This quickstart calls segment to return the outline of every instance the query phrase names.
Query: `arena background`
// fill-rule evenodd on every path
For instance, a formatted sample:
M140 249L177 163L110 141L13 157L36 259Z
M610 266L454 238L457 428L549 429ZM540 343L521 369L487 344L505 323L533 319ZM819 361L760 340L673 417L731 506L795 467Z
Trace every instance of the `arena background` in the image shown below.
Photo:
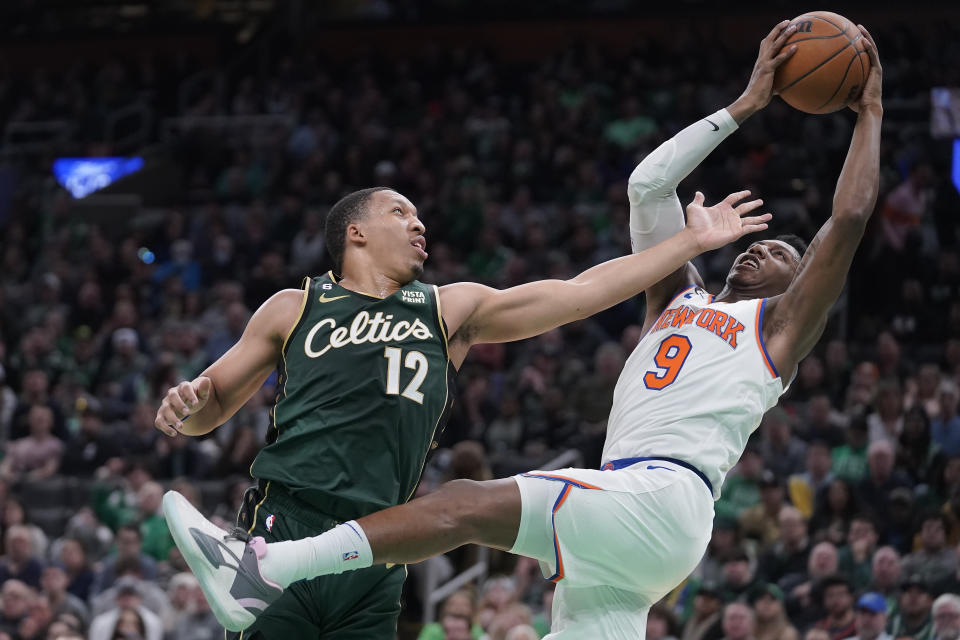
M960 590L956 545L960 540L960 260L953 135L931 136L931 88L960 86L960 6L931 2L843 2L820 7L780 1L724 3L684 0L656 6L623 0L512 2L385 0L315 2L271 0L11 0L0 5L0 422L2 526L0 638L121 638L97 619L130 607L145 640L198 640L223 637L157 514L162 490L175 487L226 523L233 519L250 465L268 426L274 379L229 422L208 437L167 439L152 428L159 397L172 384L195 376L235 342L251 312L275 291L330 268L321 233L328 206L349 190L391 184L413 200L428 228L431 252L424 281L442 284L466 278L502 287L545 277L569 277L599 261L628 252L626 178L643 154L687 124L731 102L744 88L760 40L776 22L811 9L830 9L867 25L875 35L885 70L885 118L878 207L826 334L777 408L768 414L723 490L709 553L693 576L652 613L647 639L838 640L856 634L852 609L864 592L880 592L893 638L952 640L944 615L934 631L932 598ZM424 475L421 494L452 478L490 478L553 464L597 465L614 383L638 331L641 297L582 322L522 343L476 347L459 373L456 410ZM807 117L776 99L730 138L679 189L685 203L698 188L711 200L745 187L763 196L775 214L773 230L811 238L826 216L852 128L852 112ZM459 625L490 639L540 637L549 624L550 590L533 562L468 547L410 568L399 638L453 639ZM734 253L731 247L698 260L708 283L719 284ZM758 617L755 624L730 613L722 624L719 606L744 601ZM468 591L441 606L462 582Z

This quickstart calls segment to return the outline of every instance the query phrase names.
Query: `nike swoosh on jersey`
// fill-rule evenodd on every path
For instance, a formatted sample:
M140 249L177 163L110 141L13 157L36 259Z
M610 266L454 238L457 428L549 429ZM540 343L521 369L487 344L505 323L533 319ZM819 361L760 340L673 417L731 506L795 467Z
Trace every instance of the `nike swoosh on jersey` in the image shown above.
M328 297L324 294L320 294L322 295L318 298L318 302L323 303L327 303L341 299L349 297L349 295L338 296L334 297Z
M713 128L712 130L714 131L718 131L719 129L718 125L714 123L710 120L708 118L704 118L704 120L710 124Z

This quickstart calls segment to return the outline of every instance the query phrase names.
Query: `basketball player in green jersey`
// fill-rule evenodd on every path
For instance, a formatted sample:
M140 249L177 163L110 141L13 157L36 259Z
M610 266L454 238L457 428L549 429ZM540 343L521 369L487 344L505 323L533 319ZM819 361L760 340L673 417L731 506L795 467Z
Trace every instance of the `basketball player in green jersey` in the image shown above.
M605 262L567 281L545 280L498 291L475 283L456 283L439 288L417 282L427 256L424 225L411 201L391 189L380 187L353 192L334 205L328 215L325 240L338 272L305 280L303 290L282 290L265 302L252 317L238 343L194 380L169 389L157 414L156 427L171 437L204 435L228 420L278 369L277 397L269 439L250 468L259 485L246 494L236 534L241 556L248 535L262 536L267 542L305 538L411 498L451 402L449 381L474 343L521 340L593 314L638 294L699 254L765 228L770 215L743 217L761 205L759 200L741 202L750 192L735 193L713 207L705 207L700 193L687 209L688 226L674 237L643 252ZM294 584L271 604L270 594L238 592L237 597L257 615L256 623L232 638L289 640L326 638L366 640L394 638L405 566L378 566L338 576L327 576ZM224 561L223 569L243 573L248 564L231 566L231 541L201 541L207 548L194 548Z

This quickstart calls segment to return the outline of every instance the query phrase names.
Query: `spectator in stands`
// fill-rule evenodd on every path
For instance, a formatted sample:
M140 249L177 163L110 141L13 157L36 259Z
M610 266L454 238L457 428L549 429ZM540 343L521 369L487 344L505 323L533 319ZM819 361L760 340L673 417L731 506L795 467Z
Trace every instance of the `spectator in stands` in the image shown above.
M12 424L10 434L10 439L18 439L26 437L30 434L29 415L34 406L47 407L53 416L53 422L52 433L61 438L66 435L63 418L59 406L50 394L50 379L48 373L42 369L30 368L23 372L21 379L21 388L16 408L12 417Z
M113 607L120 593L132 586L136 591L144 606L162 619L166 615L169 608L169 602L166 595L156 582L151 580L145 580L140 572L140 567L136 560L131 558L122 558L116 563L117 579L111 587L93 597L90 602L92 615L97 616Z
M721 593L726 602L744 598L755 585L757 581L754 574L755 572L748 555L744 549L736 548L727 553L723 560L722 571Z
M122 560L130 560L140 568L140 576L147 581L155 578L157 572L156 561L150 556L142 552L142 535L139 527L134 524L123 524L117 530L115 540L116 554L106 559L91 588L91 595L96 595L111 587L119 575L118 566Z
M33 548L33 539L28 528L22 525L13 525L5 532L4 541L5 555L0 558L0 584L8 580L17 580L33 588L39 588L43 565L34 555Z
M888 513L889 503L890 492L897 488L909 486L909 481L904 472L894 467L894 447L886 438L872 443L868 450L868 473L857 486L857 491L860 503L874 513Z
M806 451L804 472L790 476L788 480L788 493L790 500L796 508L800 510L804 518L809 518L813 515L815 496L826 488L835 478L831 470L832 461L830 445L825 441L818 439L809 443Z
M20 501L12 497L7 497L3 502L2 510L3 518L3 530L5 531L15 525L20 525L26 528L30 532L34 557L41 561L45 558L49 544L48 538L41 528L29 522L26 511Z
M806 419L799 432L809 443L824 441L830 448L842 445L845 439L845 429L848 421L844 415L835 410L831 397L826 393L815 393L806 404Z
M756 617L756 629L755 636L756 640L799 640L799 635L797 630L786 617L783 592L775 584L763 583L753 589L749 595L749 601L754 608Z
M121 455L117 438L104 432L100 403L96 398L81 398L78 402L84 405L81 411L80 431L68 441L60 472L67 475L90 477L111 458Z
M817 590L823 581L834 576L838 568L838 554L836 546L827 540L814 546L808 559L806 571L800 574L789 574L780 580L779 585L787 595L787 609L789 617L800 628L806 628L825 616L822 599L818 597Z
M680 636L680 640L720 640L723 635L722 620L723 600L715 583L705 582L700 585L693 598L691 614L684 624Z
M870 516L862 513L853 517L847 535L847 544L840 548L838 554L838 564L840 572L849 577L855 590L860 590L868 586L871 580L871 559L874 554L878 540L878 533L876 524Z
M180 620L171 637L177 640L208 640L219 639L221 627L210 609L208 604L199 585L195 585L192 589L191 594L193 602L186 615Z
M702 581L717 583L723 580L723 572L722 567L724 558L740 546L741 540L738 522L730 517L722 516L717 516L714 520L711 538L706 552L695 573Z
M154 466L158 478L173 478L183 476L194 478L201 478L206 477L209 465L209 461L195 438L164 438L156 440Z
M885 546L877 549L873 556L871 564L871 581L869 585L869 591L879 593L886 598L888 614L898 603L900 592L900 585L902 565L899 553L893 547Z
M745 509L759 502L759 481L764 468L764 460L756 444L751 441L747 446L740 460L725 480L720 500L715 503L715 510L716 516L737 519Z
M142 535L142 548L143 552L158 561L165 561L171 549L175 546L162 513L162 500L164 491L162 485L151 481L143 485L138 493L138 501L140 528Z
M471 634L471 630L470 621L459 616L451 615L444 615L441 619L439 623L435 623L439 628L439 633L438 640L477 640L477 637Z
M902 394L899 384L894 380L887 380L880 383L877 391L876 404L876 411L867 416L868 432L868 439L871 444L884 440L895 444L903 428L903 417Z
M47 406L35 405L30 408L28 415L29 435L9 443L6 455L0 463L0 477L9 482L17 482L23 479L32 480L41 480L51 477L57 472L64 449L63 442L52 434L54 419L53 411Z
M930 188L931 174L931 165L922 162L913 165L907 178L891 191L887 195L883 202L881 218L881 242L888 255L895 256L902 254L907 250L908 237L918 232L926 217L930 215L929 208L933 193Z
M956 382L948 380L941 383L937 394L939 405L938 416L931 423L931 440L940 447L947 456L960 456L960 413L958 413L958 405L960 405L960 393Z
M722 640L755 640L755 633L756 619L753 610L744 603L734 602L729 604L724 608L722 626L724 634Z
M759 561L758 572L764 579L770 582L777 583L786 575L804 573L811 546L804 517L800 510L790 505L781 507L778 517L780 535L771 548L762 555Z
M679 627L676 617L670 609L670 608L663 604L659 603L654 605L649 609L646 628L646 639L651 640L677 640L678 629Z
M759 480L760 498L760 504L749 507L740 514L740 521L741 529L745 536L756 539L765 548L775 543L780 538L779 521L780 512L784 504L785 491L782 483L776 475L769 470L765 470Z
M930 419L921 407L913 407L904 414L904 423L896 453L896 467L904 470L911 485L929 492L931 485L935 485L942 471L946 458L939 446L931 441Z
M906 487L899 487L889 493L889 509L885 514L881 536L883 541L896 549L902 554L909 553L913 546L913 530L916 510L915 499L912 490Z
M84 601L67 591L68 581L67 573L60 567L52 564L44 569L41 580L42 592L47 599L53 615L58 616L62 613L67 613L75 616L85 622L89 620L89 609Z
M786 477L793 474L799 473L804 470L807 445L792 433L790 417L780 406L773 408L764 415L760 427L762 438L760 446L761 454L769 470L779 477Z
M841 477L837 477L821 493L816 496L814 514L810 522L810 532L815 538L823 536L836 544L841 544L846 536L846 532L854 515L860 511L857 497L853 492L848 482Z
M0 588L0 628L0 633L7 633L12 638L19 638L19 625L28 615L37 596L36 592L26 584L16 579L6 579Z
M866 476L867 470L867 450L868 440L867 436L868 430L866 419L860 415L851 420L846 432L846 443L832 451L833 464L832 471L835 476L848 482L856 483Z
M960 635L960 596L953 593L944 593L935 600L932 605L933 630L931 640L957 640Z
M88 560L85 547L81 541L71 538L67 538L62 541L60 552L60 562L66 574L68 581L67 592L85 602L92 594L92 586L95 579L95 575Z
M145 640L163 640L162 626L157 616L139 604L139 599L134 590L127 589L124 593L118 595L116 607L96 617L90 625L88 640L112 640L129 637ZM123 634L132 634L127 637Z
M836 574L824 579L819 586L822 604L827 616L816 623L817 627L826 631L830 636L831 640L842 640L856 634L855 618L853 607L854 602L852 587L848 579L842 575Z
M948 520L942 513L934 512L929 512L921 518L919 536L920 548L904 557L903 562L903 572L907 575L914 576L918 575L927 584L932 584L945 580L951 575L956 573L958 566L958 559L956 549L946 546L946 536L948 528Z
M511 627L505 637L505 640L539 640L540 636L536 630L532 626L525 624Z
M512 578L503 576L488 579L484 584L481 599L478 608L478 623L488 632L494 618L517 600L516 587Z
M930 640L932 633L932 619L931 615L932 597L930 586L926 583L921 575L908 575L901 584L901 594L899 600L899 610L890 617L887 629L894 638L910 637L914 640Z
M887 620L886 600L880 593L868 592L861 596L857 601L855 609L856 635L849 640L893 640L892 636L885 631Z
M508 634L513 628L524 625L529 626L532 620L532 615L530 610L527 606L514 601L495 615L489 625L488 629L489 640L506 640Z
M474 640L478 640L483 633L483 629L475 623L476 611L474 596L470 590L460 590L450 595L444 602L441 608L440 623L432 623L425 625L417 640L444 640L445 627L443 621L448 618L455 618L467 621L467 632ZM458 627L460 625L452 625Z

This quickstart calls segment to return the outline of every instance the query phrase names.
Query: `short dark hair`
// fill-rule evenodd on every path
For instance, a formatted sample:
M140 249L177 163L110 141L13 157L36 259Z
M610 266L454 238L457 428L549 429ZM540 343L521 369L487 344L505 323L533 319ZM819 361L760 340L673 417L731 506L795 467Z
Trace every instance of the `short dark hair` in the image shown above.
M783 242L796 249L801 259L804 255L808 246L806 241L794 234L781 234L776 237L775 240Z
M393 190L389 187L378 186L355 191L344 196L331 207L327 215L325 225L325 239L326 247L334 263L334 268L337 273L342 272L345 249L345 234L348 226L362 218L365 213L365 209L371 195L377 191Z
M120 531L128 531L136 534L139 539L142 540L142 533L139 525L132 522L128 522L118 526L116 532L118 535Z

